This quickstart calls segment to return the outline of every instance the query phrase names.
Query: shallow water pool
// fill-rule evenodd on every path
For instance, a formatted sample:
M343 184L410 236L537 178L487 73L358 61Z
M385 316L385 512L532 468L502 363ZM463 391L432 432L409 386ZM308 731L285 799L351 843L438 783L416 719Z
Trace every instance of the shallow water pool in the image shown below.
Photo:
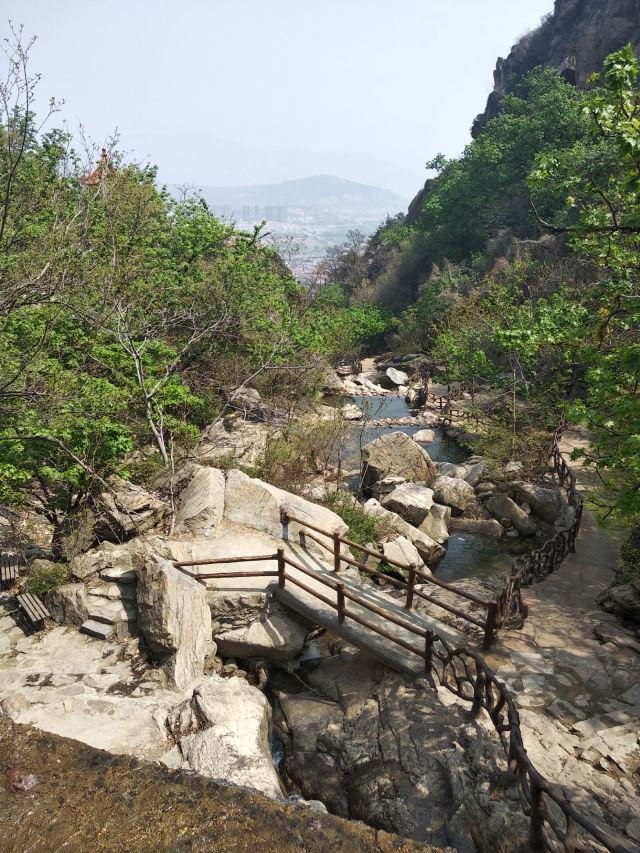
M441 580L452 581L470 577L490 577L503 574L510 569L512 559L496 539L475 533L461 532L452 534L449 539L446 554L433 570ZM329 402L340 407L347 403L354 403L365 412L366 426L356 423L350 428L349 437L342 449L341 456L343 470L359 472L361 465L361 447L383 435L400 431L412 437L425 426L380 426L375 422L389 418L401 418L412 416L416 413L402 397L370 397L354 396L347 398L335 398ZM420 443L434 462L444 462L463 463L470 454L454 440L447 437L441 427L434 427L435 439L432 443ZM360 473L346 479L346 484L351 491L358 492L360 485Z

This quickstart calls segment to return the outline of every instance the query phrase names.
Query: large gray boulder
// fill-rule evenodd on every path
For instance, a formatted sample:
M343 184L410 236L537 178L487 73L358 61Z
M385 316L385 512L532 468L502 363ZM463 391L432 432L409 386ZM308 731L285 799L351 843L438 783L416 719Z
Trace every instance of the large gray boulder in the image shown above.
M435 467L427 452L416 443L412 438L401 432L394 432L385 435L364 446L362 453L362 470L363 487L366 491L370 490L373 484L389 476L399 476L409 481L420 482L429 486L436 475Z
M273 428L266 424L261 422L246 420L239 414L234 414L217 421L207 429L197 450L198 460L211 464L215 464L220 461L232 459L244 465L255 465L264 454L269 437L274 434Z
M116 543L123 542L158 525L169 510L168 506L156 496L141 487L126 481L116 476L111 476L108 483L114 491L104 491L95 501L97 517L93 533L98 540Z
M220 469L204 466L194 466L193 472L180 497L175 520L174 532L178 534L185 533L198 536L209 537L214 536L224 514L224 503L226 482L224 474Z
M452 513L451 508L440 504L434 503L428 515L419 526L420 531L426 534L441 545L449 539L449 529Z
M364 416L364 412L355 404L345 404L340 411L343 418L348 421L356 421L363 420Z
M432 483L432 487L436 502L450 507L454 514L462 514L475 499L475 492L473 487L463 479L447 476L439 476Z
M522 508L517 505L508 495L502 493L498 493L489 498L486 504L487 509L493 517L499 521L507 519L511 522L516 530L523 536L527 537L536 535L537 527L535 523Z
M385 670L370 657L361 652L341 654L320 662L307 676L313 690L282 697L280 706L291 742L282 769L307 798L321 797L334 813L365 822L409 838L418 838L427 849L469 851L478 849L495 852L515 849L520 838L526 838L528 826L517 798L517 786L512 777L497 771L503 761L500 743L482 720L470 721L465 709L439 701L440 691L408 685L403 677Z
M131 580L135 580L135 573L141 564L141 559L136 553L136 549L142 549L142 540L135 540L127 545L115 545L111 543L103 543L96 548L71 560L69 566L73 577L83 580L99 573L103 577L110 579L120 579L124 575Z
M225 657L231 657L243 659L259 658L277 662L287 661L296 658L302 651L309 628L284 611L277 603L273 601L259 619L238 627L214 633L218 653Z
M561 516L567 506L567 502L560 488L556 487L552 488L537 485L520 481L512 483L512 493L516 501L520 503L527 503L530 507L533 514L545 522L552 524Z
M400 386L407 386L409 381L409 377L407 373L392 367L389 367L386 371L386 375L395 385Z
M44 601L53 619L60 624L75 625L81 625L89 616L90 605L87 593L87 589L84 583L68 583L51 590L46 593Z
M392 530L400 536L404 536L415 546L423 561L428 565L436 563L445 554L445 549L429 535L411 525L398 515L386 509L376 499L370 499L363 507L365 514L378 519L388 528Z
M239 411L243 417L255 419L259 419L263 418L266 412L266 408L262 400L260 393L255 389L245 386L241 386L228 394L228 400L229 404Z
M257 790L274 799L283 799L286 794L271 758L270 740L271 728L271 708L265 696L257 689L249 685L244 679L234 678L224 679L212 674L197 685L190 704L194 713L181 713L181 718L190 729L195 718L205 730L183 736L172 750L160 759L165 766L177 769L190 769L203 776L223 780L232 784Z
M225 518L243 526L268 533L278 540L285 533L291 541L296 540L302 527L298 522L292 522L283 529L282 512L289 512L302 520L330 533L337 532L344 537L348 532L348 527L340 517L330 510L257 479L253 479L239 470L230 470L227 475L225 495ZM308 538L307 543L310 550L316 551L326 557L327 552ZM324 538L328 546L333 542L329 537Z
M434 491L428 487L417 483L408 482L399 486L382 499L381 503L386 508L398 514L412 525L419 527L428 515L434 503Z
M384 557L387 562L392 561L399 563L408 568L411 566L423 569L423 562L417 549L410 540L403 536L399 536L394 540L383 544L383 553Z
M600 600L603 606L607 611L617 613L627 619L629 619L636 623L640 623L640 580L636 579L631 582L612 586L603 594Z
M483 460L469 465L465 466L465 473L464 478L473 488L477 487L479 483L483 481L486 477L491 468L491 463Z
M450 462L436 462L435 465L438 475L459 479L465 479L467 468L464 464L458 464Z
M502 538L505 532L503 527L497 519L481 519L457 518L452 520L451 526L454 531L461 531L475 533L492 537L498 539Z
M148 557L143 568L138 573L137 597L138 611L138 625L152 652L162 660L164 668L171 682L179 688L184 688L203 674L205 658L213 649L211 618L205 586L188 577L163 558Z

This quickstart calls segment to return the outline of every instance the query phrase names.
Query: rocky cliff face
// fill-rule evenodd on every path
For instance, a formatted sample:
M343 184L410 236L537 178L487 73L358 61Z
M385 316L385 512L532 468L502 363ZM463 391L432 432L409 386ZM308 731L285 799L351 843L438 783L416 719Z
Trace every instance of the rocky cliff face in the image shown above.
M556 0L554 12L534 31L528 34L513 47L508 57L499 59L494 73L495 87L489 98L485 111L475 119L472 134L476 137L488 121L495 116L500 98L530 70L540 65L558 68L570 82L582 87L591 74L601 69L603 59L609 54L630 42L638 49L640 45L640 0Z

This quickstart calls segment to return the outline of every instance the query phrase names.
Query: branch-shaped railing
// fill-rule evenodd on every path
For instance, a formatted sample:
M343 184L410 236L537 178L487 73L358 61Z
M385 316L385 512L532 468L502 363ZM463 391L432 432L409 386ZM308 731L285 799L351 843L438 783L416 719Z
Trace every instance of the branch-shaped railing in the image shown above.
M498 628L505 627L521 626L528 612L521 595L522 588L542 581L557 569L569 553L575 553L575 544L581 525L583 510L583 498L577 493L575 475L564 459L559 445L566 428L564 423L554 433L551 450L554 470L561 487L565 490L569 507L573 512L573 518L569 527L554 534L554 536L537 549L514 560L510 574L506 577L504 585L497 598L498 608L496 622Z
M608 826L577 811L563 788L548 781L533 765L524 746L518 711L512 696L481 655L465 648L451 649L445 640L436 633L375 604L366 597L351 589L335 574L329 577L303 565L286 554L284 547L279 547L276 553L252 557L222 557L173 564L180 570L202 582L208 578L277 577L280 590L290 583L336 611L338 626L350 620L423 659L425 676L433 686L435 681L470 705L470 715L475 718L483 709L487 713L503 747L508 770L517 784L523 813L529 818L528 849L534 853L552 852L581 853L601 850L613 853L637 853L637 845L630 839ZM187 568L216 564L245 563L277 560L277 570L194 573ZM355 604L407 632L416 639L409 641L365 617L350 604Z
M558 568L569 553L575 553L575 542L580 529L583 511L583 498L577 493L575 475L565 460L560 449L560 442L567 425L564 421L554 432L550 453L555 474L566 493L569 507L573 509L573 519L568 528L558 531L540 547L529 553L518 557L514 560L511 570L497 596L495 628L506 628L521 627L528 614L528 609L522 598L522 588L541 582ZM476 412L452 408L452 397L427 394L428 401L438 406L443 422L450 422L454 419L474 421L478 425L483 418ZM463 382L458 390L459 395L465 390Z

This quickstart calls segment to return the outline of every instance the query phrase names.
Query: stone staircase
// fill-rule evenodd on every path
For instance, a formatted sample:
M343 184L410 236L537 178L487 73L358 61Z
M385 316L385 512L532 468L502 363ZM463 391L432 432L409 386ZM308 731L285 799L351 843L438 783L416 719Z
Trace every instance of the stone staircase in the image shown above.
M79 628L81 632L98 639L107 640L115 638L122 639L132 635L137 621L136 585L131 583L121 583L103 579L87 589L88 607L88 617Z

